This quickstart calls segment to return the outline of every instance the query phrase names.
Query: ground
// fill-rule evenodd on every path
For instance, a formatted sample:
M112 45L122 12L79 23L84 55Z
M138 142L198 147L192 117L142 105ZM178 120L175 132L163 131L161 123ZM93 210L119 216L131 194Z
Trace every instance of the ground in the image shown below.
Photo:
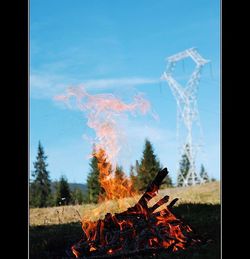
M80 240L82 232L80 222L80 218L96 221L99 218L103 218L107 212L115 213L123 211L135 204L139 197L137 197L124 199L117 201L108 201L97 205L93 204L36 209L30 209L30 229L29 233L30 245L30 259L48 258L57 259L68 258L66 251L75 243ZM165 195L169 195L171 200L176 197L180 198L172 212L184 220L203 237L210 242L197 249L190 249L169 255L161 254L154 258L160 258L213 259L220 258L220 182L213 182L208 184L192 187L188 187L172 188L160 190L157 197L152 203ZM142 258L142 256L132 257L135 258ZM143 256L144 259L152 257Z

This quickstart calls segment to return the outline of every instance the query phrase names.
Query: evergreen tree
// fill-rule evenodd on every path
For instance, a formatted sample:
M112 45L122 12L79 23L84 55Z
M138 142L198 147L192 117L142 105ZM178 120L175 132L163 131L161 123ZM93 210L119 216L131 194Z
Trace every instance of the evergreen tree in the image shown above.
M145 191L148 185L154 178L161 168L160 167L160 163L158 159L157 159L153 149L152 145L148 139L147 140L146 138L143 152L143 156L139 165L138 172L138 187L140 191Z
M68 205L72 200L70 189L67 179L65 176L61 176L60 180L59 181L56 185L56 205Z
M160 187L161 188L163 189L173 187L173 183L171 178L168 174L164 179ZM163 168L162 165L161 168Z
M37 185L35 185L34 181L30 181L29 186L29 206L32 207L39 207L39 198L38 194Z
M179 173L177 179L177 186L183 186L183 183L184 179L182 178L186 178L187 175L190 167L190 164L189 159L185 151L183 155L182 153L182 155L179 166ZM185 148L188 150L188 144Z
M134 190L138 191L138 179L136 170L136 166L135 168L132 164L130 167L130 174L129 172L131 183L132 181L132 187L133 185Z
M84 200L83 194L81 190L78 188L77 188L73 190L72 194L72 198L73 202L75 205L78 204L82 204Z
M101 193L101 188L99 180L99 175L100 173L98 167L98 159L94 156L93 156L90 163L90 168L91 166L90 172L87 178L87 188L88 198L89 202L97 203L98 201L99 194ZM93 155L95 151L94 149L93 153Z
M138 160L136 160L135 167L135 174L138 175L139 173L139 171L140 165Z
M189 155L190 149L188 143L185 147L185 150L183 154L182 155L179 166L179 173L177 179L177 186L183 186L184 177L186 179L187 176L191 166L190 163L189 159ZM188 180L187 178L187 183L188 185L192 185L192 180L191 175ZM197 176L195 174L195 179L197 183L198 181Z
M49 173L46 168L47 168L48 164L46 162L47 156L45 156L44 150L39 140L38 149L38 153L36 158L36 162L34 162L34 166L35 170L31 173L34 179L31 183L30 186L30 206L35 207L45 207L50 205L51 199L51 182L49 177Z
M202 183L206 183L210 181L208 174L205 169L203 164L201 165L200 176Z

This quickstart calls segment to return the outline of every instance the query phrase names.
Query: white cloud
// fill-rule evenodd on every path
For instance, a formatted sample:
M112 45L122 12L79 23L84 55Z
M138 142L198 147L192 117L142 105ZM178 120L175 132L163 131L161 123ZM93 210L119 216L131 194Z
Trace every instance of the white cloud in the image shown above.
M64 90L67 86L63 77L61 76L54 75L38 74L31 74L30 77L30 94L32 98L50 98L57 94L59 92Z
M68 87L74 85L76 86L81 84L85 86L88 91L95 90L113 90L123 86L127 86L129 87L139 85L147 84L151 84L159 82L159 79L148 78L140 77L116 78L99 79L95 79L83 80L75 79L65 76L53 74L39 73L31 73L30 78L30 92L32 98L53 98L55 95L60 94Z
M87 88L105 89L109 89L114 88L121 86L132 86L146 84L150 84L159 82L159 79L146 78L140 77L133 77L129 78L116 78L106 79L92 80L88 80L84 83Z

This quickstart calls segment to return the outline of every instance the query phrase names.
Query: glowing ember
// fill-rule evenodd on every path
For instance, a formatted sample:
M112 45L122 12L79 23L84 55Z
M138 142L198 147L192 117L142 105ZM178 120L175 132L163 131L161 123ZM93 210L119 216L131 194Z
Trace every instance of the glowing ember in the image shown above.
M175 199L161 211L156 212L154 211L168 201L168 195L163 198L153 206L149 208L148 203L156 194L163 179L168 173L166 167L156 176L136 205L121 213L112 215L109 212L102 221L100 218L97 222L82 222L82 227L84 234L83 238L76 244L72 247L72 251L75 257L93 258L118 257L130 257L136 254L146 253L155 254L160 251L173 252L185 249L189 246L201 243L201 241L189 226L179 219L170 211L177 199Z

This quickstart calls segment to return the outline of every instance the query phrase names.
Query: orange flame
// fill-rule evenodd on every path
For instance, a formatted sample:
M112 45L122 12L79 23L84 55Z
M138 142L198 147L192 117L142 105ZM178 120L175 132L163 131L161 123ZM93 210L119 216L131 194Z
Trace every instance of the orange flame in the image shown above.
M69 87L64 95L58 95L53 99L66 103L68 107L72 107L71 98L74 98L76 108L85 113L87 117L87 125L95 131L96 137L93 141L98 151L93 154L98 160L98 167L100 172L99 181L101 186L104 191L99 197L99 201L111 199L118 199L131 196L134 196L135 192L132 181L123 172L119 177L115 177L118 157L119 152L120 152L125 135L122 129L119 122L125 114L129 113L133 115L137 113L144 115L149 112L154 118L154 115L151 110L151 106L149 101L143 98L142 94L135 95L132 103L124 103L122 100L111 94L98 94L92 95L87 92L83 85L79 87Z
M81 256L81 253L76 250L74 246L71 247L73 253L75 256L77 258Z
M118 199L126 197L135 196L133 195L137 194L133 187L133 185L131 179L127 177L126 176L122 171L121 174L118 178L114 175L114 171L111 164L108 160L107 156L104 150L105 149L99 149L99 151L94 153L93 155L97 158L98 164L98 168L100 173L99 176L99 180L100 184L104 191L104 193L100 194L99 199L99 201L114 199Z

